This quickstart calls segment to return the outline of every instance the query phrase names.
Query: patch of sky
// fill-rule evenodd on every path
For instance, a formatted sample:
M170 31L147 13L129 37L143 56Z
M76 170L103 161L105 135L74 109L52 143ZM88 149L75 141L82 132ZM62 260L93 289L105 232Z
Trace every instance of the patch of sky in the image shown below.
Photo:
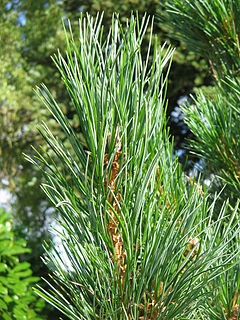
M7 2L6 7L7 10L9 10L13 8L17 8L22 4L21 1L17 0L14 0Z
M185 117L181 110L180 106L191 102L191 98L190 98L187 96L181 96L178 100L176 105L171 113L171 122L177 125L180 129L181 134L184 135L188 133L189 129L187 125L185 124L184 119Z
M10 10L12 6L12 2L8 2L6 5L6 9L9 10Z
M183 157L181 156L185 155L186 151L185 150L180 148L180 149L177 150L177 153L178 157Z
M49 7L49 3L47 2L45 3L44 4L44 9L50 8Z
M26 23L26 12L25 11L21 11L23 12L19 13L18 18L18 26L24 26Z
M0 189L0 207L5 209L8 210L10 209L11 194L5 189Z
M68 251L66 248L65 244L65 240L67 236L64 232L64 230L57 220L53 221L51 221L51 224L49 230L51 232L52 236L52 245L53 243L55 249L58 253L58 256L55 257L59 264L66 272L70 272L74 271L71 262ZM77 248L74 249L77 250ZM51 265L48 266L51 267Z

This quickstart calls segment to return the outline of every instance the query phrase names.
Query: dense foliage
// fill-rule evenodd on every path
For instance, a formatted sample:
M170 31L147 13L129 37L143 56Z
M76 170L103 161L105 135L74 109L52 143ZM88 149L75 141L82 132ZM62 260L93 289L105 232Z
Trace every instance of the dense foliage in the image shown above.
M138 10L140 18L146 13L154 15L157 11L159 2L155 0L147 1L99 1L93 0L87 1L25 0L21 1L17 0L13 1L1 0L0 23L1 32L0 39L0 56L1 60L0 79L0 156L1 187L9 189L12 193L12 209L14 217L14 223L20 227L25 226L23 234L32 249L32 263L37 264L41 250L40 241L46 238L47 223L51 220L51 211L48 203L39 190L38 182L42 178L36 170L33 174L33 168L25 162L22 153L31 154L31 145L37 146L42 143L41 136L36 133L35 126L41 120L47 120L53 131L60 135L58 128L54 126L54 122L50 123L47 112L41 105L37 99L32 88L44 81L54 96L60 102L64 113L68 115L73 126L78 127L78 123L71 103L63 87L50 56L54 54L57 48L64 49L64 34L60 20L70 18L73 23L72 28L77 30L80 11L96 14L99 10L104 11L103 24L107 27L111 25L111 19L113 11L120 11L122 21L126 21L132 10ZM173 43L179 48L173 59L171 77L169 81L170 90L167 92L170 98L170 106L173 107L180 96L207 81L208 70L204 60L188 53L185 47L178 40ZM155 30L162 43L169 38L168 30L155 21ZM143 51L147 51L147 40L142 45Z
M240 164L239 107L239 69L240 65L239 54L239 22L240 2L232 0L198 1L194 2L178 0L167 0L168 13L167 22L173 29L175 36L183 38L192 51L199 52L209 60L215 80L215 87L211 94L200 91L191 106L185 106L181 109L185 115L185 120L194 135L190 143L191 150L199 157L205 161L203 168L203 178L212 177L211 191L221 191L220 203L229 198L233 206L239 201L240 183ZM224 302L228 307L228 319L237 319L239 315L239 261L238 267L224 275L219 284L220 288L224 287ZM211 316L211 319L218 319L218 313Z
M112 19L112 26L109 32L103 33L102 16L98 15L95 19L88 15L79 21L79 34L73 33L70 24L66 39L66 52L55 55L54 59L78 119L81 131L75 129L45 85L38 88L38 95L58 124L64 138L56 136L44 122L39 129L51 152L43 148L29 160L45 173L46 182L41 187L58 211L60 228L54 229L61 244L61 251L53 244L45 246L46 253L45 262L51 271L51 281L46 280L49 289L39 288L36 292L70 319L218 319L222 317L229 319L237 313L238 283L239 240L238 207L232 208L226 201L220 209L215 207L216 197L212 201L197 182L183 174L177 158L173 156L173 144L169 138L166 115L166 85L172 53L171 48L165 46L159 47L157 39L153 37L153 24L146 15L142 20L132 16L125 29L115 15ZM142 44L149 30L147 55L142 50ZM228 294L228 280L232 285L232 294Z
M30 287L37 279L31 273L44 276L47 280L45 286L36 291L70 319L197 319L214 319L237 320L239 312L239 288L240 284L238 206L240 186L239 91L239 24L240 2L233 0L170 0L130 1L66 0L10 1L2 0L0 15L0 157L1 187L12 191L13 233L9 214L0 211L0 319L41 319L45 313L42 303L33 296ZM190 127L192 137L188 147L201 166L202 172L199 180L195 181L190 170L187 175L183 173L174 149L183 143L180 135L188 133ZM53 212L61 227L53 231L52 243L46 245L45 262L51 273L50 279L39 257L43 253L42 242L48 237L47 228L53 220ZM195 90L187 105L177 109L175 120L181 123L180 129L167 119L181 96ZM78 19L82 11L95 15L104 10L104 15L80 17L80 31ZM32 88L42 82L46 83L38 89L39 100ZM44 122L38 134L36 127L40 120ZM153 22L144 13L158 16ZM177 135L174 142L167 128L169 124L171 133ZM28 154L30 162L24 160L22 152ZM138 10L138 17L131 16L131 11ZM211 82L211 87L195 88ZM112 18L114 11L120 12L120 16ZM174 55L169 42L176 48ZM39 188L40 182L47 197ZM49 314L51 320L58 314ZM26 239L31 251L26 249ZM158 41L153 34L153 25Z
M240 66L239 51L239 42L240 26L239 22L240 2L234 0L196 1L193 5L192 1L170 0L167 5L168 11L168 26L174 29L174 34L184 40L191 50L199 52L209 60L215 80L215 86L214 95L209 96L200 92L190 108L187 105L183 110L186 116L185 120L196 138L191 143L192 150L199 156L206 161L206 166L204 166L204 176L214 174L213 188L218 190L226 184L224 195L225 199L229 195L233 204L239 199L240 185L240 137L239 116L240 112L239 105L239 70Z
M27 262L20 262L20 256L24 254L29 253L29 249L26 248L26 242L22 239L15 238L12 228L12 218L10 214L0 209L0 318L4 320L14 320L12 319L21 320L26 319L33 320L46 319L41 315L44 306L44 302L35 296L32 290L32 285L35 285L39 278L32 276L31 265Z

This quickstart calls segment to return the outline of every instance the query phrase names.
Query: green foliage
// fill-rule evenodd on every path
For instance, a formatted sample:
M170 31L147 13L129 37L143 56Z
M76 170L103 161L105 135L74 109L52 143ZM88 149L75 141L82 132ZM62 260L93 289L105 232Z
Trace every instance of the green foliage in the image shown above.
M214 98L213 102L200 93L192 106L188 107L188 106L182 108L183 111L187 116L185 120L196 138L197 139L191 142L190 146L195 153L207 161L210 172L216 172L216 176L220 178L223 182L228 184L229 192L230 190L235 201L239 198L240 186L240 170L239 166L240 160L240 135L239 116L232 107L225 97L218 93Z
M213 173L219 178L215 180L217 185L221 187L227 182L226 194L232 198L234 203L239 198L240 182L240 177L239 156L240 152L239 137L239 82L238 75L240 66L239 53L239 19L240 1L234 1L217 0L213 1L196 1L193 5L190 1L168 0L168 23L174 26L174 30L178 30L178 37L183 38L188 46L196 52L201 52L209 61L212 67L212 71L216 81L214 95L207 95L205 96L201 93L197 95L192 107L184 107L183 110L186 116L186 123L188 124L196 139L191 142L191 146L195 153L206 160L209 171Z
M63 111L71 121L71 125L80 131L73 107L50 57L57 48L64 50L64 33L61 26L61 19L70 18L73 22L72 29L78 29L78 19L81 11L95 14L100 10L104 11L103 23L107 31L112 22L112 12L121 12L121 21L126 22L132 11L138 11L140 18L147 12L152 16L156 13L158 6L158 0L145 1L109 0L105 1L91 0L87 1L78 0L70 1L42 0L34 1L30 0L16 1L1 0L0 16L0 57L1 61L0 78L0 187L9 189L13 196L11 212L13 213L14 223L21 231L32 251L28 257L34 267L34 273L45 272L39 269L39 257L42 253L41 243L46 237L47 221L51 220L49 205L39 188L40 174L27 164L22 155L23 152L28 154L32 153L31 145L36 146L42 143L42 138L36 131L35 126L42 120L47 121L51 129L56 135L60 136L61 132L49 118L48 114L34 94L32 88L44 81L53 95L59 102ZM189 54L184 46L178 41L173 42L179 49L173 60L171 77L169 81L168 97L171 105L168 110L170 112L178 97L192 90L192 88L208 81L208 68L202 58L197 59L193 54ZM155 21L155 31L162 42L169 41L169 34L167 28ZM146 38L142 44L142 52L147 52L148 42Z
M39 279L37 277L33 277L30 265L28 262L20 262L19 256L30 252L26 247L26 242L22 239L15 239L12 227L12 219L10 214L5 212L1 208L0 213L0 318L4 320L14 320L12 319L20 320L27 319L31 320L44 319L41 315L41 312L45 304L35 296L31 286L36 284Z
M58 32L61 28L61 18L63 14L61 6L55 1L16 1L12 2L1 0L0 21L1 34L0 39L0 57L1 61L0 80L0 188L8 188L12 195L11 209L16 230L27 242L32 251L27 257L33 267L34 275L44 275L46 271L39 257L43 253L42 242L46 237L46 221L50 219L49 202L45 199L37 183L42 177L24 160L23 152L32 153L31 145L37 145L42 142L41 137L35 129L40 120L48 119L48 115L34 95L33 87L44 79L56 96L60 97L62 104L68 105L68 100L61 95L62 90L59 79L50 56L53 52L53 43L60 48L63 42L64 32ZM20 17L25 20L25 24L20 24ZM57 129L52 125L52 131Z
M239 108L239 69L240 65L239 54L239 20L240 2L232 0L196 1L168 0L168 23L177 32L177 36L185 40L186 44L195 52L199 52L207 58L212 68L212 72L216 82L215 87L211 92L198 92L197 97L193 99L193 104L182 108L185 115L185 120L194 135L194 139L190 143L191 150L206 162L203 173L205 177L214 174L214 179L211 186L211 192L225 188L221 193L221 202L228 198L233 206L239 200L240 184L240 179ZM217 287L214 299L209 300L209 319L239 319L239 268L237 267L222 275L212 287Z
M61 137L54 135L44 122L39 129L50 150L43 148L27 159L43 171L46 181L41 187L58 211L60 228L55 229L63 249L56 248L54 244L45 245L46 254L45 261L51 271L51 280L46 280L49 289L36 288L36 292L70 319L193 319L193 315L209 316L209 306L212 300L220 310L214 311L219 317L226 312L227 306L217 299L219 279L233 268L239 259L239 243L238 207L232 209L226 202L219 211L217 220L213 219L217 197L211 202L198 184L183 174L177 158L173 159L173 144L169 138L166 115L166 94L167 78L173 50L164 45L160 48L153 34L153 23L145 16L141 21L133 15L125 28L114 15L109 33L103 32L101 15L94 19L88 15L79 21L79 34L72 33L71 26L66 34L66 52L55 55L54 59L72 103L81 131L75 129L45 85L37 89L38 95L58 124L62 133ZM149 45L146 56L142 50L142 44L148 32Z
M237 74L239 70L239 57L240 51L239 42L240 26L239 22L240 12L240 2L233 0L212 0L200 1L200 0L193 2L189 0L169 0L165 2L169 16L167 21L168 25L178 38L185 41L185 42L193 52L196 52L207 58L210 62L215 75Z

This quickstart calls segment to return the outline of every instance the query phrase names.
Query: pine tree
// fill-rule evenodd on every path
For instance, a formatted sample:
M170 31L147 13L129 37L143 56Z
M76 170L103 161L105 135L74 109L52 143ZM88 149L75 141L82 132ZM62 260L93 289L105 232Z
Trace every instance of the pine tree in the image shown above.
M239 44L240 26L239 22L240 10L240 2L232 0L197 1L169 0L166 5L168 14L166 22L176 36L184 40L189 49L204 56L209 62L215 81L215 85L210 95L201 91L193 99L193 104L181 107L185 115L185 120L194 135L190 145L192 152L205 161L204 172L205 177L210 175L214 177L211 188L212 192L223 189L221 193L221 201L225 201L228 197L233 206L239 201L240 183L240 155L239 96L240 92L239 85L239 72L240 62L239 57L240 49ZM217 296L227 311L227 315L220 318L235 319L239 318L239 292L240 268L239 263L233 270L225 273L218 283L219 291ZM217 301L210 319L219 319L219 308Z
M168 133L166 114L167 103L166 98L167 82L173 51L165 45L159 46L153 34L153 20L146 16L141 21L133 15L125 28L114 15L107 37L103 38L102 14L94 18L88 15L80 18L78 34L73 34L70 23L66 35L66 52L55 55L54 59L74 108L81 132L75 130L57 102L44 84L37 89L38 95L52 115L62 131L61 136L55 136L44 122L39 129L50 150L46 152L45 146L35 153L35 158L26 158L42 170L47 182L42 184L42 188L57 210L59 227L54 229L61 242L61 251L54 242L45 245L46 254L44 259L50 270L50 278L46 279L49 289L35 289L37 293L71 319L211 319L230 318L236 311L236 300L232 306L225 303L226 287L218 288L224 277L234 277L239 257L239 243L238 207L233 208L227 201L218 210L215 206L218 197L210 198L197 181L193 181L184 174L173 152L173 142ZM148 32L149 46L145 57L142 51L142 44ZM215 220L215 211L219 210Z
M239 199L240 185L240 131L239 116L240 112L239 105L239 74L240 62L239 58L240 50L239 44L240 26L239 22L240 10L240 2L233 0L195 1L169 0L166 5L168 10L168 14L166 22L173 32L179 38L184 39L189 49L204 56L209 62L215 82L215 87L213 93L210 97L202 92L198 93L191 108L187 106L182 109L186 116L185 120L195 137L190 146L195 153L207 162L204 170L209 169L208 174L215 174L214 186L219 190L225 184L224 197L230 197L233 204Z
M59 103L64 113L67 114L73 126L78 127L78 121L63 85L59 79L59 75L50 57L55 52L55 48L64 49L64 33L61 26L61 18L70 18L72 22L72 29L78 29L78 19L81 12L89 12L94 15L100 10L104 11L103 23L107 32L113 11L121 12L121 20L125 21L130 15L132 10L137 10L140 17L146 12L153 14L157 11L158 0L145 1L111 0L100 1L96 0L66 0L42 0L34 1L30 0L14 1L2 0L0 14L0 57L1 61L0 78L0 188L7 188L12 194L11 209L14 219L14 224L18 226L22 234L32 249L32 253L28 256L36 274L43 272L42 265L38 263L40 254L42 254L41 240L46 239L47 227L48 222L51 218L52 211L49 207L49 203L39 189L39 183L41 176L31 165L24 160L22 153L32 154L31 145L36 146L42 143L41 137L34 128L40 120L48 120L49 127L59 136L61 131L57 132L58 128L54 128L54 122L50 123L47 112L41 105L36 97L32 88L44 81L47 86ZM170 102L173 106L177 97L186 90L190 90L193 86L201 84L206 78L206 66L202 59L196 62L193 55L185 55L186 49L181 45L172 63L172 75L175 83L170 79L169 84L171 88L168 92L171 96ZM155 23L155 31L160 39L168 39L168 32ZM147 40L142 45L142 52L147 51ZM199 77L199 70L204 71L203 76ZM187 70L182 78L182 70ZM167 110L171 113L171 105ZM179 45L178 40L174 45Z

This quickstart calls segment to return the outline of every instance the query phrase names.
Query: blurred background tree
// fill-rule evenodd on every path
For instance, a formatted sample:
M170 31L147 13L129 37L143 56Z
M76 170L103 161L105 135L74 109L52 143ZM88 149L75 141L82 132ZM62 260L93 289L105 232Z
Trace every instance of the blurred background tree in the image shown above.
M39 280L38 276L33 278L32 274L31 265L27 262L22 262L20 257L24 254L27 254L31 251L26 247L26 241L23 239L15 237L12 226L12 218L10 214L1 209L0 210L0 318L4 320L11 320L13 319L20 320L24 319L29 320L40 320L46 319L43 310L45 302L37 298L32 289L31 286L36 284Z

